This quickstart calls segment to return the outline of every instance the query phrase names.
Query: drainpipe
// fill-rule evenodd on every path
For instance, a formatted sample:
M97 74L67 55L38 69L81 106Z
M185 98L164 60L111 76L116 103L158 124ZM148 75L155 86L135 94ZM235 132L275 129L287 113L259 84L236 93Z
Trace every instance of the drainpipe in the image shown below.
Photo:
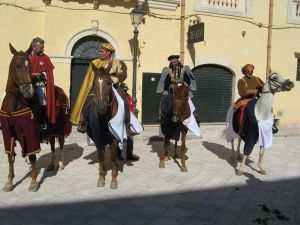
M183 65L184 65L184 56L185 40L185 0L181 0L181 6L180 23L180 60Z
M272 34L273 18L273 0L270 0L269 3L269 17L268 30L268 34L267 51L267 56L266 73L266 80L267 80L270 73L270 69L271 55L271 50Z

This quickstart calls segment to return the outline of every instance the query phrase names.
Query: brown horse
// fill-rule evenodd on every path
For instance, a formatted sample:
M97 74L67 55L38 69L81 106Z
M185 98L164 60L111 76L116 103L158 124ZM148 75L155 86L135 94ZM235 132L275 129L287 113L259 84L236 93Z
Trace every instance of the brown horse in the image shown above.
M31 65L29 56L30 52L30 47L26 52L20 51L19 52L9 43L10 50L13 55L10 65L6 89L6 94L2 103L0 115L0 119L3 137L4 141L5 151L8 155L9 169L8 179L3 189L5 191L12 191L14 187L13 183L14 173L15 149L14 149L17 140L22 148L22 156L24 157L28 156L32 170L31 183L29 187L29 191L37 191L39 187L37 180L36 153L40 152L40 145L41 137L38 120L40 111L40 107L38 103L38 99L34 90L34 86L32 82L31 71ZM50 141L53 145L53 136L50 129L48 136Z
M163 129L164 137L164 151L160 158L159 168L165 168L165 160L167 160L168 152L170 146L170 142L171 136L168 134L170 130L175 130L179 127L181 135L181 149L180 156L182 165L181 166L181 172L187 172L187 168L185 163L186 157L186 136L189 129L183 125L182 121L190 116L190 110L188 102L189 94L190 89L187 83L184 82L183 84L173 83L171 84L170 88L172 95L172 109L169 114L164 117L164 123L165 128ZM175 138L174 156L174 160L176 160L177 139Z
M92 67L95 74L93 86L89 95L86 101L84 109L84 115L88 121L87 132L89 136L94 142L97 149L98 154L99 166L99 177L97 185L99 187L103 187L105 184L105 176L106 172L104 167L105 157L105 146L109 145L110 152L110 156L112 167L112 179L110 185L110 189L117 189L118 187L117 177L118 173L117 159L117 155L118 141L109 130L109 121L116 115L118 108L118 103L115 95L113 89L113 83L108 73L111 67L105 69L101 68L99 69L92 63Z

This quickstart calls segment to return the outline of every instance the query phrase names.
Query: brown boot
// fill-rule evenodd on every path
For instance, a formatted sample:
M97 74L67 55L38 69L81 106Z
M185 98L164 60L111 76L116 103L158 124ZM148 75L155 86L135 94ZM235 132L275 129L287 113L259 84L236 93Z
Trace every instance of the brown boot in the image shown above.
M87 121L85 120L83 120L79 122L77 129L78 132L82 133L86 133L87 131Z

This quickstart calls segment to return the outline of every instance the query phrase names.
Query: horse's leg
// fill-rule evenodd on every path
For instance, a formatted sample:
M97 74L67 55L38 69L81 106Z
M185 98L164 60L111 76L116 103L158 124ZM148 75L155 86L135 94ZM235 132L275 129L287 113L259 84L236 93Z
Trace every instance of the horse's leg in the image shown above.
M185 142L186 140L187 130L183 130L181 134L181 161L182 165L181 170L183 172L188 172L186 165L185 166L186 154L185 156L186 148Z
M36 192L38 189L37 176L36 159L36 155L34 154L35 155L30 155L29 158L31 164L32 170L32 178L31 183L29 187L28 191L32 192Z
M240 138L238 138L237 154L237 160L240 161L242 160L242 156L240 152L240 147L242 139Z
M15 158L12 154L8 154L9 169L8 179L4 187L3 186L3 191L8 192L12 191L13 190L13 186L14 172L14 164Z
M175 141L174 150L174 161L176 159L177 155L177 140Z
M164 140L164 149L163 153L160 157L159 169L160 168L165 168L165 161L167 157L168 153L168 149L170 144L170 140L165 137Z
M105 185L105 172L104 168L105 154L105 149L101 149L103 150L97 150L98 154L99 168L99 177L97 185L99 187L104 187Z
M65 141L64 137L63 136L59 136L61 137L58 137L58 139L60 147L59 157L59 161L58 166L59 164L59 169L60 171L64 169L64 158L63 149Z
M248 157L248 156L244 154L242 160L242 161L238 170L236 173L236 174L240 176L243 175L245 164L246 160Z
M258 166L260 170L259 173L263 175L266 175L267 174L265 169L263 167L264 149L261 145L260 147L259 153L259 157Z
M232 139L231 142L232 156L230 157L231 161L236 161L236 158L234 146L234 139Z
M53 137L49 137L49 141L51 148L51 161L47 168L48 171L53 171L55 168L55 137L51 136Z
M117 177L118 175L117 158L117 142L114 138L113 141L111 145L110 146L111 159L112 165L112 178L110 186L111 189L117 189L118 187Z

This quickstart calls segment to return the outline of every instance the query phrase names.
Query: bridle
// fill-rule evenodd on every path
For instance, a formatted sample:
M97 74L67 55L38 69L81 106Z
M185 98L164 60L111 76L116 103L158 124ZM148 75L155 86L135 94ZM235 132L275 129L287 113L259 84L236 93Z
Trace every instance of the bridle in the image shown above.
M19 94L15 92L17 91L18 93L18 91L22 93L23 93L23 89L24 91L28 85L32 84L32 81L31 80L27 82L18 83L14 82L15 88L8 89L7 88L6 93L11 93L17 96ZM13 61L15 60L13 59L20 58L27 58L26 56L14 56L12 60ZM16 73L15 68L12 68L15 70L12 72ZM27 59L29 64L30 61L29 58L28 59ZM31 72L31 67L30 70ZM30 75L31 77L31 74Z
M289 90L288 85L289 87L290 80L288 79L283 82L281 82L271 76L274 74L270 75L268 79L269 91L261 92L264 93L270 93L274 94L276 92L281 88L286 91ZM273 87L275 88L272 88Z
M183 115L184 115L184 110L180 110L180 112L174 112L174 107L172 113L175 117L179 118L179 120L181 120ZM183 83L173 83L171 86L173 87L173 85L177 85L178 87L178 84L179 84L189 87L187 83L185 82L181 82ZM184 109L187 105L188 103L188 102L187 100L183 106ZM175 92L173 88L173 100L175 99Z

